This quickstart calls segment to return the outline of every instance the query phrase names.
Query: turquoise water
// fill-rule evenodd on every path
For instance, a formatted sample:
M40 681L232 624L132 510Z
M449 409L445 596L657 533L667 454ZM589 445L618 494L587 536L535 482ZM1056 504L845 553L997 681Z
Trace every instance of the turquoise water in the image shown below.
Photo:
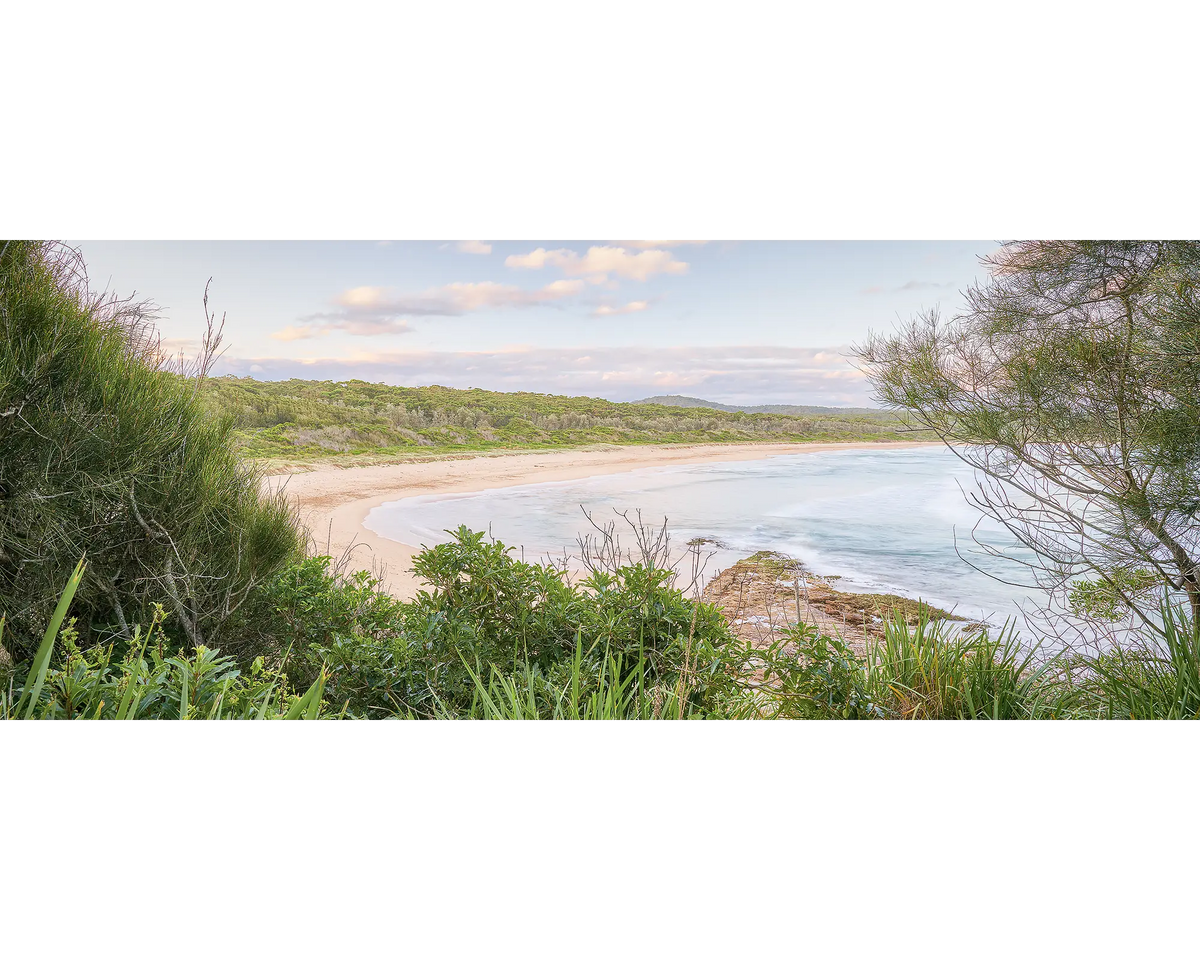
M600 522L614 519L614 510L642 511L644 520L660 523L666 517L675 543L681 545L694 537L717 538L726 546L708 561L709 575L758 550L775 550L800 558L818 574L842 576L842 589L901 593L995 623L1020 615L1020 605L1045 602L1038 591L997 582L962 559L1010 579L1020 579L1020 568L985 553L972 539L972 530L981 515L963 499L974 486L972 470L942 447L886 451L852 450L782 456L763 460L644 469L574 481L533 484L468 494L422 496L382 505L371 512L364 525L380 535L412 544L433 544L450 539L444 531L465 524L524 550L526 559L577 552L576 536L589 530L581 505ZM983 523L974 535L1016 557L1027 557L1000 528Z

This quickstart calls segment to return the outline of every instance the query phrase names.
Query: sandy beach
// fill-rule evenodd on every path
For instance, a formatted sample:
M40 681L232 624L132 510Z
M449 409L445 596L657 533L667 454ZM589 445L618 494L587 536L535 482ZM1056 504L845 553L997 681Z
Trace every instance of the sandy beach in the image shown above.
M900 449L933 446L940 444L895 442L887 443L860 442L824 444L733 444L613 447L591 450L509 452L450 457L376 466L342 467L326 464L307 471L267 476L263 481L270 489L283 489L292 500L320 550L336 558L349 551L352 568L372 570L382 575L390 591L402 598L414 596L421 583L408 569L420 545L402 543L381 537L362 526L369 511L386 502L435 493L467 493L531 483L562 481L662 466L762 459L774 456L848 449Z

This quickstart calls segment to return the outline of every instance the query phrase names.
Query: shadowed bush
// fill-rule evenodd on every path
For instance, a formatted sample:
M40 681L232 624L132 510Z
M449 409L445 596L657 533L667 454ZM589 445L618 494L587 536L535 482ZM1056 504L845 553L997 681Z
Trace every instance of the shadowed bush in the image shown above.
M199 382L162 370L151 326L136 305L89 295L79 262L64 248L35 242L0 241L0 536L0 611L8 620L5 642L15 661L28 659L70 573L81 554L89 560L75 603L81 649L112 636L131 639L130 623L149 620L153 601L165 601L177 640L195 646L220 643L227 652L240 653L221 641L221 626L257 585L301 551L301 539L283 498L261 494L256 474L239 460L230 443L231 423L204 410L197 395Z

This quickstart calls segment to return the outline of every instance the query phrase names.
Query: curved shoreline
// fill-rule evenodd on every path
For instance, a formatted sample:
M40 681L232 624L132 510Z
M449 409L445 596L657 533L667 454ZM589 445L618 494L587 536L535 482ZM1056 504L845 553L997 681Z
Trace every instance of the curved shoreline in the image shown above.
M327 464L314 470L263 477L263 484L271 490L285 489L319 549L336 558L350 550L350 568L372 570L382 576L390 592L403 599L413 597L422 584L408 569L420 546L386 539L362 526L367 514L378 505L415 496L448 493L471 493L523 484L565 481L662 466L756 460L776 456L844 450L893 450L943 446L937 442L849 442L800 444L734 444L630 446L591 450L508 452L376 466L342 467Z

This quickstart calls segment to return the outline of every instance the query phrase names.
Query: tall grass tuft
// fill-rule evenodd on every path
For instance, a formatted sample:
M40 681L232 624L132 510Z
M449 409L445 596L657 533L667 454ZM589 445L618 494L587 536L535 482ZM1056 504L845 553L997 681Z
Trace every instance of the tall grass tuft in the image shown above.
M1161 637L1143 637L1141 642L1127 647L1116 647L1109 651L1073 664L1072 689L1079 715L1113 719L1200 719L1200 638L1186 608L1164 603L1161 612L1163 627Z
M922 618L913 626L898 617L885 624L883 639L870 646L867 661L867 684L875 702L882 704L891 715L906 719L1027 719L1046 714L1051 697L1044 681L1054 662L1036 663L1036 651L1022 647L1012 626L1007 624L994 639L986 631L950 634L944 624Z

